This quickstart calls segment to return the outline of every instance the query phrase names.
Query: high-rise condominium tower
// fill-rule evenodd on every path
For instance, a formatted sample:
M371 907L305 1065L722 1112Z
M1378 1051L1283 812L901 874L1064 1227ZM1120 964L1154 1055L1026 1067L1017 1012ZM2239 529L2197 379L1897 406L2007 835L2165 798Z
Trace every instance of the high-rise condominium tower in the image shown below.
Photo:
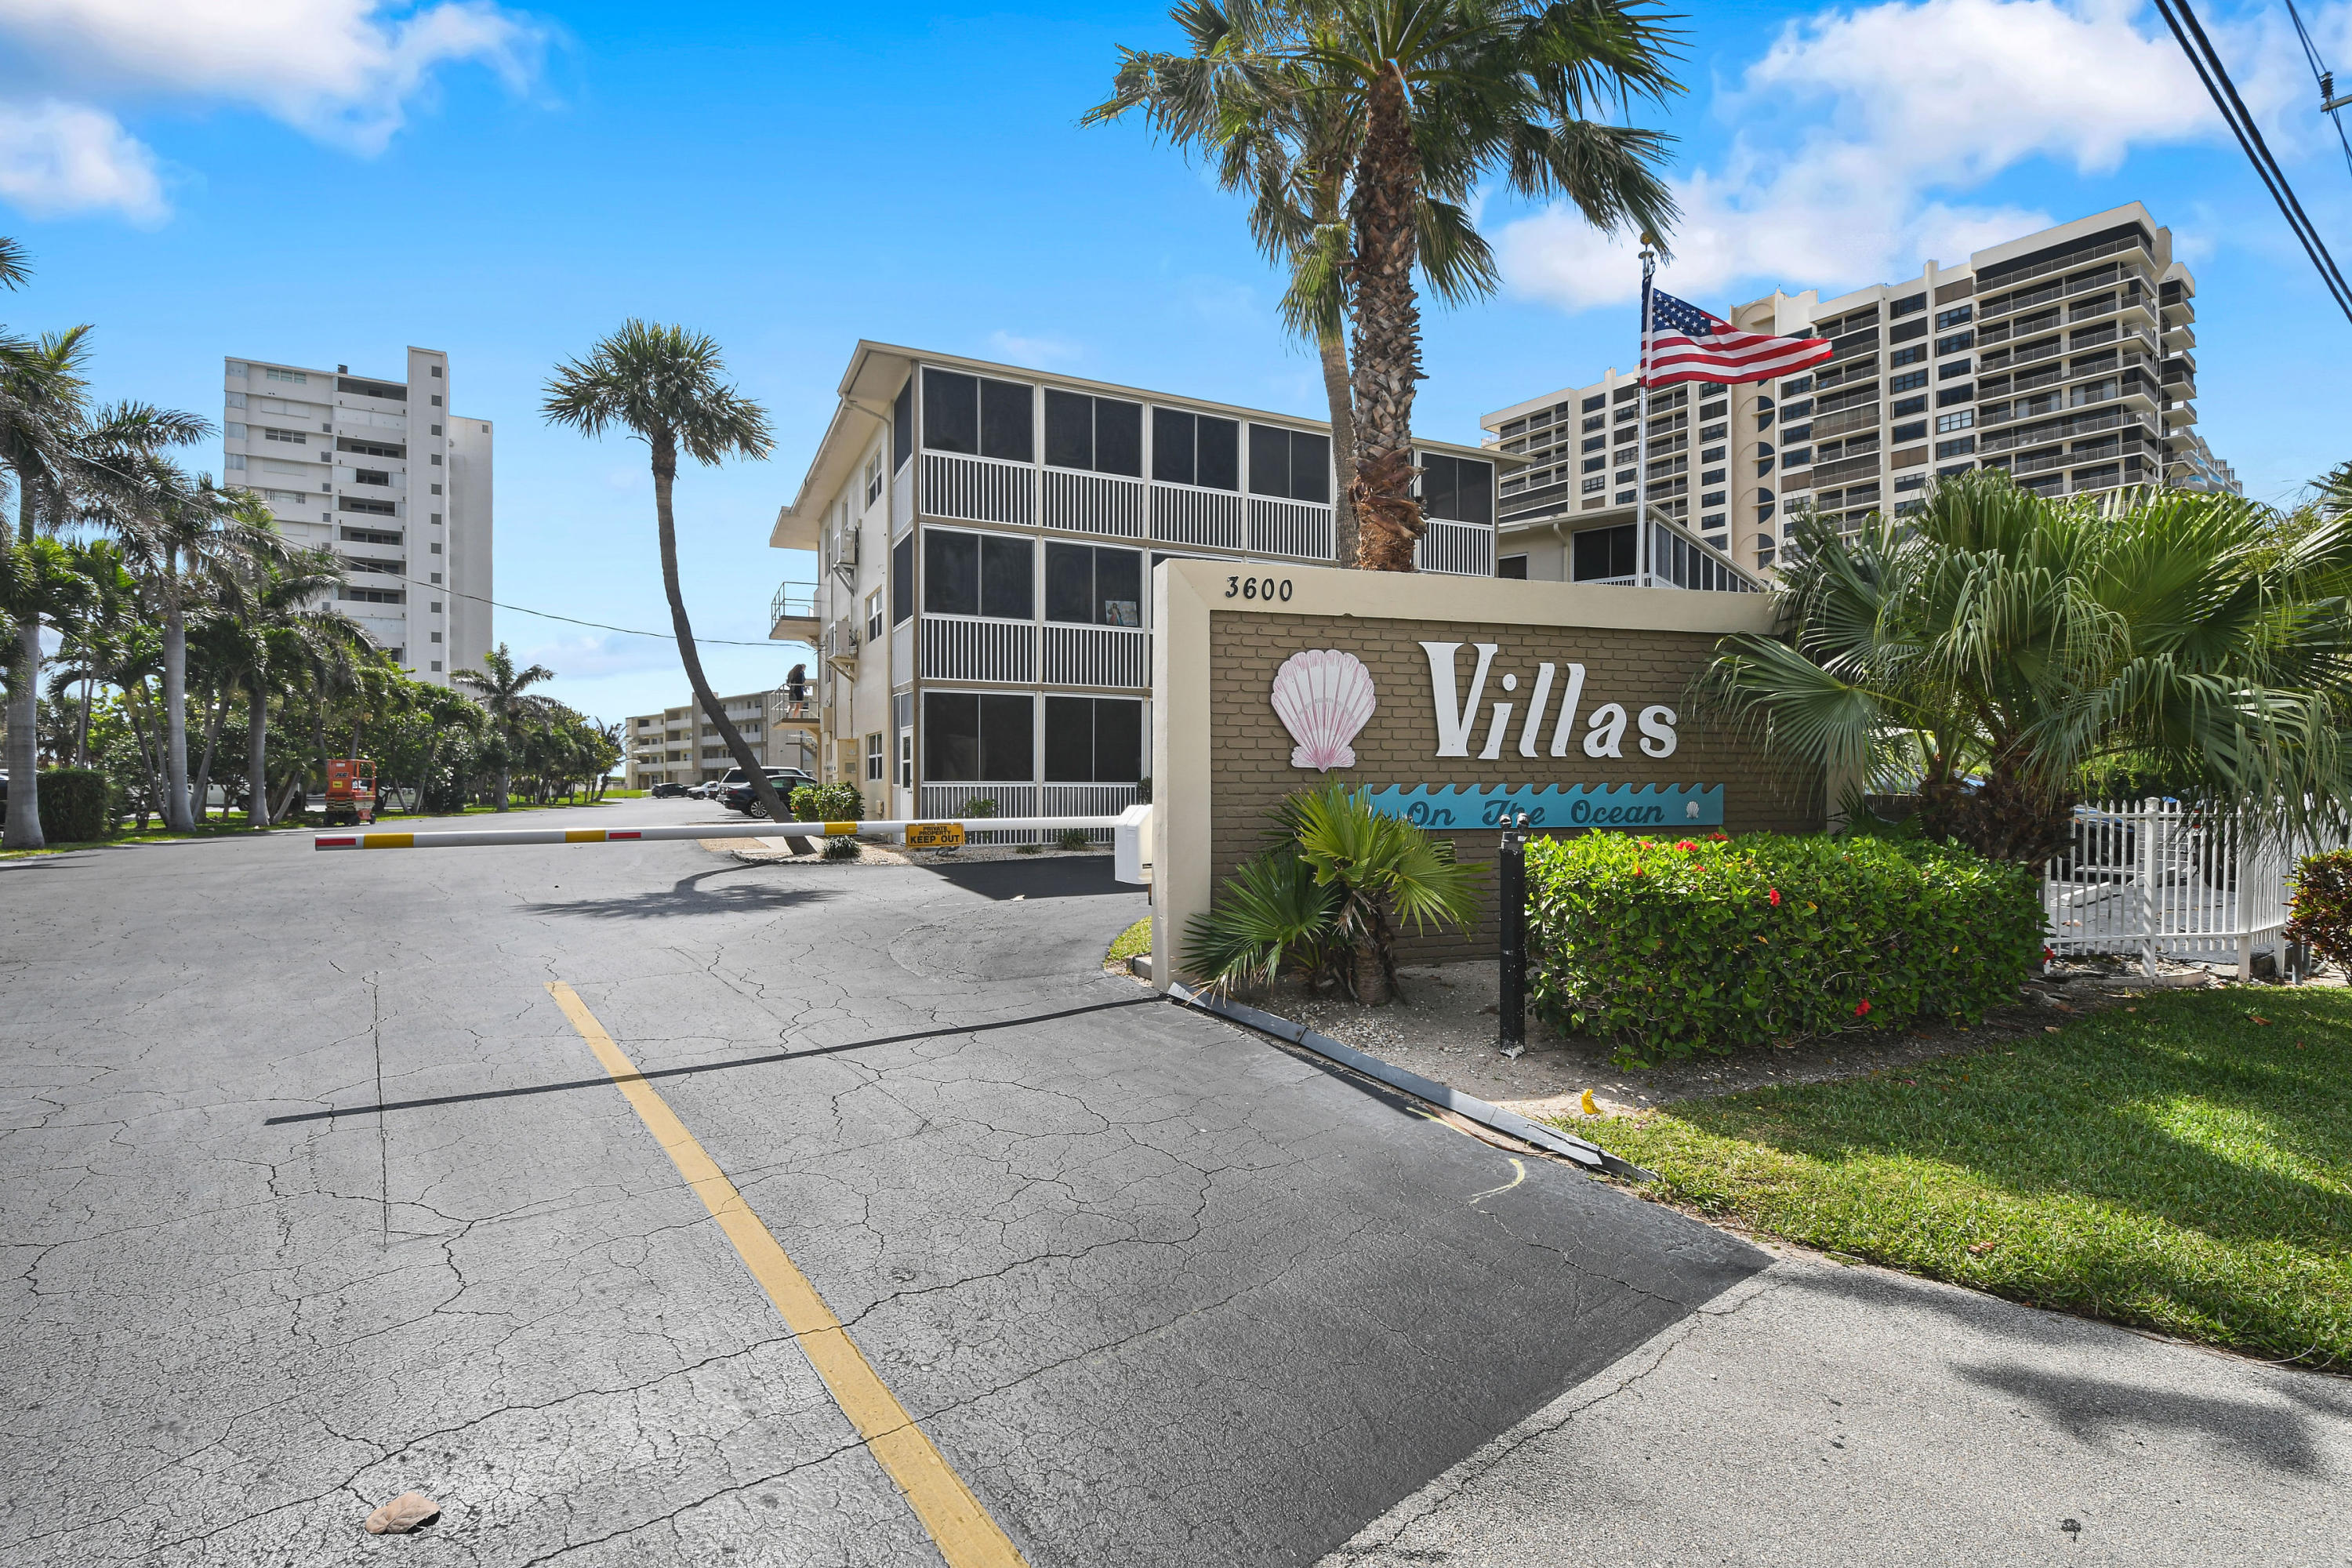
M403 381L353 375L344 364L328 370L231 357L225 365L225 478L262 498L292 543L331 548L352 574L338 605L419 680L446 685L450 670L476 667L492 644L492 424L450 414L447 355L411 347Z

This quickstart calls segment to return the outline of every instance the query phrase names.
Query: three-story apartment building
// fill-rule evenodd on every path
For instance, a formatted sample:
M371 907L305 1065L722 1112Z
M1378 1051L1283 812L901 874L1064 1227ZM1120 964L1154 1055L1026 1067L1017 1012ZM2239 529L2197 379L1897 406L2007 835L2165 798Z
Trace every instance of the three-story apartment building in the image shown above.
M1114 813L1137 799L1150 775L1150 567L1170 556L1213 558L1235 564L1329 563L1334 557L1333 479L1328 426L1318 421L997 363L861 341L839 385L838 405L796 498L779 510L770 543L818 554L818 582L786 584L776 599L772 637L811 642L820 653L812 697L822 718L824 777L860 784L873 815L947 816L984 797L1004 816ZM1416 447L1428 532L1416 555L1423 570L1492 575L1496 457L1475 447L1430 442Z
M690 784L723 776L736 764L718 731L694 701L654 714L633 716L625 724L625 787L635 789L663 784ZM781 689L722 697L720 706L761 763L770 767L793 767L815 774L818 748L815 720L808 715L811 703L794 700L788 692Z

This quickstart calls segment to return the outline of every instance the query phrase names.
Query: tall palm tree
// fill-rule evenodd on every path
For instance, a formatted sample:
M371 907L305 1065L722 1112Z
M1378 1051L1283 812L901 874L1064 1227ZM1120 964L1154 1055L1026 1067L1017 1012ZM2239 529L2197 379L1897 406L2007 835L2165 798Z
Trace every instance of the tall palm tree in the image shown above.
M1332 80L1311 58L1278 58L1254 52L1237 37L1231 18L1213 0L1188 0L1171 14L1189 37L1186 52L1121 50L1111 98L1086 113L1082 123L1104 123L1140 109L1151 127L1186 153L1213 159L1222 188L1250 194L1249 228L1261 249L1289 270L1280 310L1286 328L1316 347L1325 391L1337 488L1344 498L1355 482L1356 458L1353 399L1346 339L1351 239L1348 214L1349 180L1363 142L1363 100ZM1416 222L1421 268L1431 285L1449 304L1462 304L1492 291L1500 281L1490 249L1469 216L1464 168L1425 160ZM1344 568L1359 565L1359 536L1354 509L1344 502L1335 509L1335 560Z
M44 505L68 489L75 462L70 437L87 408L86 340L93 329L86 325L32 342L14 338L0 340L0 465L16 489L18 544L28 545L43 532ZM39 848L46 843L39 828L37 722L41 659L40 615L18 617L7 668L8 705L6 761L16 808L9 812L2 845L9 848Z
M331 605L311 609L312 601L342 586L347 574L331 550L322 548L260 555L234 563L223 578L224 617L236 635L224 659L223 677L243 689L247 710L247 825L256 831L268 827L271 819L267 784L267 750L269 700L283 675L301 667L305 647L327 639L336 626L348 637L362 636L356 625Z
M1347 283L1353 331L1351 388L1357 475L1348 492L1360 532L1363 565L1411 571L1413 546L1426 528L1412 490L1411 415L1421 370L1417 275L1426 268L1420 243L1423 201L1494 180L1529 200L1565 199L1601 229L1665 235L1676 211L1660 174L1671 139L1662 132L1587 118L1596 109L1681 91L1671 71L1676 37L1649 0L1228 0L1229 50L1304 67L1316 90L1359 102L1362 129L1349 182Z
M1788 762L1854 780L1909 775L1924 827L1995 858L2035 865L2063 850L2076 798L2094 778L2119 766L2158 776L2282 828L2352 823L2352 763L2342 740L2352 721L2352 483L2305 513L2284 517L2233 496L2153 489L2094 502L2053 502L2013 486L2005 473L1985 469L1937 487L1898 531L1875 522L1852 536L1802 518L1784 565L1780 634L1725 638L1701 691Z
M549 421L596 437L615 427L646 442L652 466L660 558L675 638L698 705L723 740L771 822L790 822L791 813L716 696L702 668L680 587L673 500L680 452L709 467L734 456L764 460L773 448L766 411L728 384L719 348L709 336L631 318L583 358L561 363L546 385L542 412Z
M521 745L523 723L548 700L529 694L530 688L554 679L554 672L537 663L520 670L504 642L483 656L481 670L462 669L452 672L452 683L474 694L490 716L505 743L499 751L496 811L509 811L513 757Z

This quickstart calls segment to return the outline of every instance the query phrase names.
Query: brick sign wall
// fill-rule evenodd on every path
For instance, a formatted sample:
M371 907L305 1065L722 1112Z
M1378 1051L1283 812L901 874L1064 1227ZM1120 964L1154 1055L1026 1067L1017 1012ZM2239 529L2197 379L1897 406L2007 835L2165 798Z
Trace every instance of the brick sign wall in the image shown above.
M1708 723L1687 705L1685 689L1726 631L1765 629L1771 611L1762 596L1317 571L1257 573L1269 597L1244 598L1207 563L1181 562L1160 568L1154 763L1171 856L1155 863L1155 900L1189 915L1239 863L1265 845L1269 814L1286 795L1330 778L1390 795L1397 810L1420 802L1431 830L1453 837L1463 859L1492 862L1497 834L1481 822L1504 805L1498 797L1422 793L1465 785L1553 791L1513 798L1564 820L1572 813L1655 822L1638 830L1671 837L1711 831L1807 830L1822 826L1822 793L1770 775L1752 743ZM1355 761L1327 771L1295 764L1302 742L1275 706L1276 678L1292 656L1313 649L1352 655L1370 677L1371 714L1347 741ZM1494 947L1491 921L1467 938L1425 938L1406 948L1417 959L1484 955ZM1544 706L1530 732L1530 709L1540 689ZM1198 681L1196 700L1173 683Z

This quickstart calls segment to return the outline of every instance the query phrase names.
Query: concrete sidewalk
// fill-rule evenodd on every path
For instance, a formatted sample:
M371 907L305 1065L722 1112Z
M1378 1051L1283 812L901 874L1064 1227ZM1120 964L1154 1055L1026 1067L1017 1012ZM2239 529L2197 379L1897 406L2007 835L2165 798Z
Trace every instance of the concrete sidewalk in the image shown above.
M1444 1563L1453 1568L1736 1564L2335 1564L2352 1563L2352 1381L2274 1368L1894 1273L1783 1252L1772 1263L1506 1433L1366 1527L1323 1568Z

